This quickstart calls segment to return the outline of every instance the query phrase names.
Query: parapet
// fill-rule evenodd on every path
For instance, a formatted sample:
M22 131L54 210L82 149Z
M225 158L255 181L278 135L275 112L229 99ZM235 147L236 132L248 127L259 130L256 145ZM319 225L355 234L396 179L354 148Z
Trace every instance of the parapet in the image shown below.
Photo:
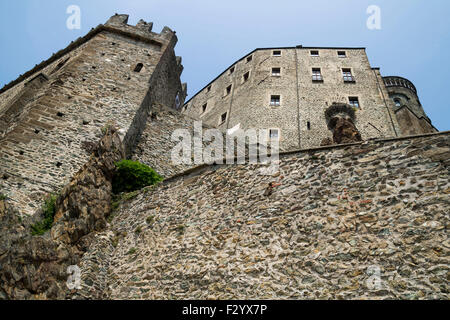
M153 26L153 22L147 22L142 19L134 26L128 25L129 15L125 14L115 14L114 16L110 17L108 21L106 22L105 26L123 29L125 31L135 33L145 37L159 38L160 39L169 40L175 36L175 32L170 29L169 27L165 26L159 34L152 32Z
M412 82L405 78L397 76L385 76L387 77L383 77L384 82L387 88L388 87L403 87L409 89L414 92L417 96L417 90L415 86L414 86Z
M103 31L112 32L161 47L165 44L169 43L174 46L177 42L177 38L174 31L172 31L169 27L165 26L159 34L152 32L153 23L140 20L136 26L127 25L128 21L129 15L123 14L115 14L114 16L110 17L106 23L93 28L84 36L72 41L66 48L55 53L48 59L43 61L27 72L23 74L0 89L0 94L1 94L24 80L37 73L47 66L88 41L98 34Z

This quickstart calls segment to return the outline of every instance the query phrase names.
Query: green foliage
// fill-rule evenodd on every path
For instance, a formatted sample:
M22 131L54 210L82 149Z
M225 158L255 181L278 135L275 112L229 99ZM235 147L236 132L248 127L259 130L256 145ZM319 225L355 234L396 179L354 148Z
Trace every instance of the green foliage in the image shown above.
M135 254L137 250L137 249L133 247L133 248L130 249L127 254L130 255Z
M147 224L148 224L150 225L154 223L154 216L148 216L146 219Z
M137 161L125 160L116 163L117 170L113 180L113 192L117 194L123 192L131 192L142 189L142 188L153 185L163 180L163 178L159 175L151 168ZM137 193L132 195L134 196L138 194Z
M42 208L44 217L44 219L38 222L31 226L32 235L42 235L46 232L51 229L56 211L56 205L57 195L51 195L44 200L44 204Z
M7 198L7 196L1 193L0 194L0 201L8 199Z

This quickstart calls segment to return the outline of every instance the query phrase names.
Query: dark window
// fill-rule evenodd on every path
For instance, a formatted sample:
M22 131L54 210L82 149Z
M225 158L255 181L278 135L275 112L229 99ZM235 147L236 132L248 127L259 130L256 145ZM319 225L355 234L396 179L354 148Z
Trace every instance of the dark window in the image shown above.
M281 68L272 68L272 76L280 76L281 74Z
M360 108L360 105L358 97L349 97L349 104L356 108Z
M353 76L352 77L351 69L344 69L346 68L342 69L343 73L343 76L344 82L355 82L355 80Z
M243 81L246 82L249 78L249 72L248 72L244 74L243 77Z
M269 133L270 139L278 139L279 137L279 130L277 129L270 129Z
M310 130L311 129L311 125L309 121L307 123L307 129Z
M207 91L208 92L212 91L211 90L211 86L208 86Z
M281 51L280 50L277 50L273 51L273 56L281 56Z
M323 81L323 79L321 73L321 69L319 68L313 68L312 71L312 80L315 81Z
M138 63L135 68L134 71L135 72L140 72L142 70L143 66L143 65L142 63Z
M222 114L221 119L221 124L225 122L227 117L227 113L223 113L225 114Z
M311 56L317 57L318 55L319 57L319 51L317 50L311 50L310 52Z
M233 68L230 68L230 74L234 73L235 69L235 67L231 67Z
M346 51L338 51L337 54L338 52L338 57L343 58L347 57L346 56Z
M250 62L252 61L252 56L247 57L247 60L245 61Z
M399 99L395 99L394 102L396 107L401 107L401 101Z
M275 106L280 106L280 95L271 95L271 98L270 105Z
M204 104L202 107L202 112L204 113L205 112L207 108L207 104Z
M229 85L226 89L226 93L227 95L231 93L232 85Z

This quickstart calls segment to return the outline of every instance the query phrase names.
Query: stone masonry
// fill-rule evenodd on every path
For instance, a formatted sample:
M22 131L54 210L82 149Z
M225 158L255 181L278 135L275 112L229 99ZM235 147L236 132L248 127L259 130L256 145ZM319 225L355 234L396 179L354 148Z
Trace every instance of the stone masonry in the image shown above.
M257 49L235 63L185 104L187 86L180 82L181 58L175 55L176 34L166 26L159 34L151 31L153 24L141 21L135 26L127 25L128 15L116 15L0 90L0 299L396 299L449 299L449 196L450 132L436 133L421 105L414 84L400 77L382 77L379 69L370 67L364 48L313 48L305 47ZM267 164L173 164L170 154L177 142L171 138L176 129L187 129L191 134L201 119L201 129L220 128L219 136L226 138L228 128L277 130L282 149L278 172L271 174ZM118 203L111 190L115 162L125 157L150 165L166 179L160 184L120 196ZM31 236L29 226L41 218L44 194L59 192L54 225L44 236ZM81 268L81 290L69 290L65 284L68 264ZM343 81L343 69L350 69L355 81Z
M450 131L440 134L383 140L289 152L281 155L280 173L270 176L262 174L263 165L204 166L166 182L157 187L145 189L122 203L107 230L96 235L97 240L82 258L82 289L76 297L101 299L406 299L449 299L449 260L450 244L448 235L449 219L448 213L450 188L448 176L450 153ZM381 282L375 286L369 285L373 270L379 270ZM269 182L274 187L267 193Z
M426 116L421 106L416 108L412 105L421 105L415 92L410 92L413 85L407 80L390 82L390 77L384 81L378 68L372 68L367 57L365 48L336 48L324 47L318 48L298 46L282 48L262 48L256 49L233 64L185 103L183 113L201 118L205 123L224 129L229 129L238 125L243 129L278 129L281 150L319 146L322 140L330 136L323 114L326 109L334 103L353 103L356 111L356 126L360 131L363 140L377 138L426 133L437 131ZM408 115L407 121L395 105L396 96L392 92L404 90L409 92L408 104L410 108L418 111ZM271 104L272 96L278 97L278 102ZM347 68L351 76L343 78Z
M174 32L165 27L160 34L151 32L152 24L141 21L135 26L127 25L128 15L115 15L104 25L100 25L27 73L0 90L0 192L6 195L21 214L31 214L38 208L45 194L59 191L88 159L92 145L100 139L104 127L114 120L121 128L128 156L132 153L136 143L145 126L150 107L154 103L160 103L175 108L176 97L182 105L186 92L186 86L181 84L179 78L182 71L181 58L175 56L174 49L177 39Z

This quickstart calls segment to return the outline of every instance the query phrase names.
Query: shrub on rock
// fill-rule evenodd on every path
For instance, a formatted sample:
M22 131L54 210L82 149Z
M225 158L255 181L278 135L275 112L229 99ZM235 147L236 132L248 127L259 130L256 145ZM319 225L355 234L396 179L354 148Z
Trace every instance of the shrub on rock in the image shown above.
M145 187L153 185L163 180L164 179L151 168L146 165L141 163L137 161L125 160L116 163L117 170L113 179L113 192L117 194L123 192L130 192L141 189Z

